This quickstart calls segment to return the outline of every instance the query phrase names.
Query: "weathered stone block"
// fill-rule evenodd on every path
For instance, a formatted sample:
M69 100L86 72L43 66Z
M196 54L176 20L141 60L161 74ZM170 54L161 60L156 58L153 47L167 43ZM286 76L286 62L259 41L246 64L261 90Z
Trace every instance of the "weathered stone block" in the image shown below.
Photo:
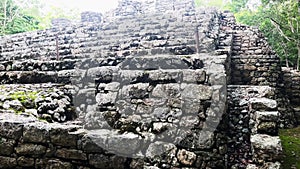
M64 149L58 149L55 154L58 157L67 159L76 160L87 160L87 158L86 154L79 150L73 149L68 149L62 148Z
M17 162L16 158L6 157L0 156L0 168L15 168L17 166Z
M87 77L90 79L87 79L93 82L94 79L96 79L96 81L106 83L111 82L113 78L113 74L117 72L117 68L112 66L106 67L100 67L92 68L88 69L87 73Z
M183 99L185 100L189 99L202 100L210 100L212 95L212 88L209 86L200 85L194 84L181 84L182 96Z
M89 162L89 164L94 167L96 168L103 169L109 169L111 164L111 162L108 156L106 156L102 154L91 154L88 156Z
M17 163L19 166L26 167L34 167L35 162L34 158L29 158L22 156L17 159Z
M182 71L180 70L156 70L152 71L147 71L147 72L149 75L149 80L154 81L162 81L167 82L180 83L182 80Z
M99 105L100 106L111 105L115 103L117 98L117 94L119 93L116 92L110 92L106 93L97 93L96 97L96 101Z
M251 105L253 109L258 110L266 110L266 111L275 109L278 106L276 100L265 98L251 98L250 97L249 102Z
M162 155L162 154L170 151L173 150L177 149L175 145L174 144L158 141L157 142L151 143L148 148L146 152L146 157L150 158L154 158L155 156Z
M51 143L55 144L56 145L64 146L69 147L76 147L77 145L78 135L74 134L70 134L69 132L73 130L73 131L79 128L83 128L80 126L75 126L69 125L71 126L61 125L53 125L50 131L50 135Z
M81 140L82 148L84 152L91 153L100 153L104 152L104 149L99 145L94 141L96 141L95 139L91 139L88 135L85 135Z
M16 144L16 141L15 140L2 138L0 136L0 155L6 155L10 156L13 153L15 144Z
M36 168L42 168L49 169L53 168L58 169L73 169L73 165L69 162L64 162L58 159L37 159L35 164Z
M182 104L182 108L183 114L193 114L197 115L199 113L203 110L203 106L201 106L201 102L198 100L192 99L194 100L190 99L191 100L186 99L188 100L184 100Z
M155 55L152 57L127 57L122 64L120 68L126 70L148 70L167 69L188 69L189 67L189 65L183 61L182 61L181 57L175 56Z
M262 111L264 112L257 111L256 113L255 111L256 119L259 121L266 121L277 122L279 117L279 112L277 111Z
M154 89L153 88L152 95L150 96L160 98L167 98L169 97L176 98L180 97L181 93L180 95L180 85L178 84L157 84Z
M257 135L252 135L250 140L253 153L253 158L255 162L260 163L267 161L274 161L279 160L282 153L282 149L281 142L278 136L271 136L263 134L255 134Z
M184 149L182 149L178 151L177 156L178 159L180 163L181 163L188 166L192 166L196 160L197 158L196 154L192 152L188 151Z
M117 99L140 99L149 98L149 92L148 87L149 89L149 84L147 83L140 83L131 85L123 86L123 89L122 87L120 98Z
M0 136L8 138L11 138L16 140L20 138L22 134L23 125L20 123L11 121L9 122L1 121L0 124L0 128L1 128L0 132Z
M121 135L117 134L119 133L113 133L113 131L107 139L106 149L109 151L124 155L134 156L141 151L141 148L142 140L140 136L136 134L130 132L126 133L124 133Z
M32 123L25 125L24 124L23 135L23 139L25 142L38 143L44 143L48 142L50 138L49 134L50 126L49 128L48 124L44 123L36 122L38 123Z
M118 82L114 82L110 83L107 84L105 83L100 83L98 86L98 90L101 91L107 91L116 92L118 91L120 87L120 83Z
M205 71L200 69L195 69L197 70L183 70L183 82L190 83L195 83L202 84L206 82L206 73Z
M16 153L20 155L27 155L35 157L39 157L45 154L46 153L46 149L47 149L45 146L33 144L19 144L21 145L17 145L19 146L15 148Z

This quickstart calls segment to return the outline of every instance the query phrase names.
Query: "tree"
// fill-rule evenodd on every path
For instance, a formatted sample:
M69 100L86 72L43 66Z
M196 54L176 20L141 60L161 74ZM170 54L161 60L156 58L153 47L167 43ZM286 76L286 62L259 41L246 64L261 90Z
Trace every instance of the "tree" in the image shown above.
M0 31L0 35L18 33L37 29L38 21L32 16L25 14L22 10L21 6L17 5L16 1L10 0L0 0L0 27L1 25Z
M235 13L237 13L243 10L244 8L245 10L246 4L247 4L249 0L232 0L231 3L230 3L225 7L228 9L232 12Z
M197 7L205 7L209 6L213 7L212 6L214 7L223 8L224 4L224 0L195 0L195 3Z
M300 58L300 17L298 8L298 4L297 0L286 0L286 1L279 3L278 3L273 6L272 5L272 10L271 14L269 18L273 27L277 30L279 35L284 39L282 42L283 46L290 50L291 55L297 56L296 57L296 69L299 70ZM289 53L289 50L284 52Z

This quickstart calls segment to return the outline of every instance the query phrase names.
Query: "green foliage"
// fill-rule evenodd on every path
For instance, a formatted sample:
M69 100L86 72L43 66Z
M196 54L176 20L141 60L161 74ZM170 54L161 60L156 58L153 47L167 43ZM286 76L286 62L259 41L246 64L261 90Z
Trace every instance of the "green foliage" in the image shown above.
M39 29L43 29L48 28L51 26L51 20L55 18L64 18L72 20L79 20L80 18L80 14L78 9L63 9L58 7L52 6L51 6L49 11L43 14L38 15L37 17L40 22L39 25Z
M37 91L16 91L18 92L11 93L9 96L10 98L14 100L18 100L22 103L23 103L29 100L33 101L38 97L38 93L40 92Z
M7 34L12 34L29 31L48 28L51 26L51 20L55 18L60 18L73 19L79 19L80 14L78 9L64 9L59 7L49 6L45 6L45 1L41 0L0 0L0 36Z
M223 0L195 0L196 7L214 7L223 8L224 6Z
M283 169L298 168L300 168L300 127L299 127L292 129L288 129L280 130L280 132L279 133L283 148L283 161L282 166L283 164Z
M246 5L248 1L249 0L232 0L232 2L227 4L225 8L229 10L234 13L237 13L244 9L245 9Z
M38 21L32 16L25 13L21 7L22 6L18 6L16 2L12 0L0 0L0 27L1 25L0 31L0 35L9 34L19 33L22 32L34 30L38 28Z

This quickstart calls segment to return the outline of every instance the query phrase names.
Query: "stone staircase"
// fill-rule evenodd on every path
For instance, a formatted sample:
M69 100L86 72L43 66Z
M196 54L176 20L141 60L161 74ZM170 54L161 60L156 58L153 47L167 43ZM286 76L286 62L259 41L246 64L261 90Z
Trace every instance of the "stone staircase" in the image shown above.
M229 165L235 168L246 168L253 166L254 164L262 168L266 165L277 165L276 161L280 161L282 151L281 144L278 134L278 126L280 114L278 111L278 106L276 100L274 100L274 88L266 86L245 86L233 85L228 87L229 99L229 116L230 122L229 127L230 127L228 135L231 137L229 144L229 159L233 161L229 161Z
M161 13L139 13L135 15L117 16L113 20L108 19L100 23L88 23L2 37L0 44L0 168L111 168L115 169L124 168L138 169L143 168L187 168L191 169L202 168L280 168L279 159L282 151L278 134L278 128L293 125L292 116L289 112L285 97L281 97L279 59L270 49L262 35L257 29L236 24L232 14L209 9L185 11L176 11L171 10ZM175 0L178 5L185 2Z

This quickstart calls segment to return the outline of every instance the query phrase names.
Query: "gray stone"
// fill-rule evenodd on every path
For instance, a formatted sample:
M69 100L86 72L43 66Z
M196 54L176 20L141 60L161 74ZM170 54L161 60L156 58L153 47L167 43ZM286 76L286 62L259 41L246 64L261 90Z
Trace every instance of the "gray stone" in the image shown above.
M282 165L277 161L275 162L267 162L260 168L267 169L281 169L282 167Z
M184 149L182 149L178 151L177 156L178 159L180 163L181 163L188 166L192 166L195 161L196 161L197 157L195 153L188 151Z
M17 145L19 146L15 148L16 153L20 155L29 155L35 157L40 157L46 153L46 149L47 149L45 146L33 144L29 144L25 143L27 144L23 144Z
M152 93L152 97L165 98L170 98L168 97L176 98L180 97L181 93L180 92L180 88L179 84L157 84L155 88L153 89Z
M257 135L252 135L250 139L253 152L253 158L256 162L265 161L275 161L280 159L280 155L282 154L282 149L281 142L278 136L271 136L264 134L255 134Z
M247 169L260 169L254 164L248 164L246 168Z
M118 93L116 92L110 92L106 93L97 93L96 98L96 102L101 106L114 104L116 102L117 96Z
M23 133L23 137L24 141L28 142L37 143L46 143L49 141L50 137L49 133L50 127L47 123L37 122L35 123L31 123L24 125Z
M183 73L183 82L190 83L197 83L202 84L206 82L206 72L204 70L198 69L196 70L184 70Z
M153 71L146 71L149 75L149 79L152 81L163 81L167 82L180 83L182 80L182 71L178 70L155 70Z
M10 122L0 121L0 128L1 128L0 132L0 136L8 138L16 139L16 140L20 138L22 134L22 128L23 128L22 124L17 122L13 122L13 118L14 118L13 116Z
M186 69L190 66L183 61L182 61L180 57L176 56L171 56L173 57L162 55L163 56L158 55L149 57L127 57L122 64L120 68L126 70L148 70L167 69Z
M180 120L179 125L180 127L192 129L193 128L197 125L198 125L200 120L199 119L197 115L193 115L195 116L183 116Z
M90 138L89 135L85 135L81 140L82 148L84 152L89 153L100 153L104 152L103 148L99 146L100 145L94 142L98 140L94 138Z
M89 158L89 164L94 167L97 168L105 169L110 167L111 163L111 162L108 156L106 156L102 154L90 154L88 160Z
M13 153L15 144L16 144L15 140L2 138L0 136L0 155L5 155L9 156Z
M33 158L27 158L23 156L22 156L17 159L17 163L19 166L26 167L34 167L35 161L35 159Z
M148 75L145 71L137 70L131 71L133 70L120 70L116 76L114 76L114 80L120 82L122 86L123 85L126 85L134 82L135 83L140 82L144 82L141 80L147 80Z
M16 111L16 112L20 111L24 111L25 108L24 107L20 101L18 100L12 100L10 101L8 100L3 103L3 108L6 109L12 109Z
M87 160L87 158L86 154L79 150L73 149L68 149L62 148L64 149L58 149L55 154L57 157L66 159L75 160Z
M48 169L52 168L59 169L72 169L73 167L73 165L69 162L64 162L58 159L37 159L36 162L36 168L44 168Z
M185 100L191 99L200 100L207 100L211 99L212 95L212 88L208 86L193 84L181 84L182 94L182 98Z
M147 158L152 158L156 156L158 156L162 154L170 151L177 148L176 147L174 144L170 143L163 142L159 141L155 142L150 144L148 150L147 148L146 154L145 154Z
M81 126L73 125L61 125L55 124L51 126L50 135L51 143L58 145L70 147L76 147L77 145L78 136L74 134L70 134L69 131L70 131L82 128Z
M115 133L111 133L111 134L107 139L107 150L108 150L115 153L130 156L134 156L141 151L141 147L142 141L140 136L136 134L132 133L125 133L121 135Z
M123 86L121 93L121 95L119 99L142 99L147 98L149 97L149 93L148 89L149 85L148 83L140 83L131 85Z
M0 168L15 168L17 166L17 162L16 158L8 157L6 157L0 156Z
M266 121L277 122L279 117L279 112L277 111L256 111L255 114L256 116L256 120L261 121Z
M118 91L120 87L120 83L118 82L113 82L109 83L105 84L107 83L100 83L98 87L98 90L101 91L107 91L116 92Z
M113 78L114 73L118 72L117 71L117 68L112 66L113 67L108 67L109 66L105 67L100 67L92 68L88 69L87 73L87 77L89 77L91 82L94 82L94 79L96 79L96 81L101 82L111 82Z
M184 114L192 114L197 115L201 110L201 102L199 100L191 99L189 100L184 100L182 104L182 110Z

